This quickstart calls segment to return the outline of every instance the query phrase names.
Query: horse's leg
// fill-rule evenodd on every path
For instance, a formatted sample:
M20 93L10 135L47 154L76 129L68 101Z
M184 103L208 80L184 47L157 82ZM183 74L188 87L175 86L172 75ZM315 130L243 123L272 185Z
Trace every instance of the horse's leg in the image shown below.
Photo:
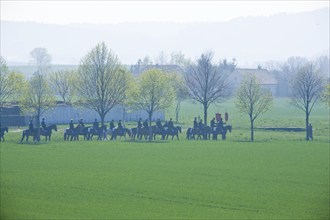
M24 137L24 133L23 131L22 137L20 142L22 143L23 140L25 136Z

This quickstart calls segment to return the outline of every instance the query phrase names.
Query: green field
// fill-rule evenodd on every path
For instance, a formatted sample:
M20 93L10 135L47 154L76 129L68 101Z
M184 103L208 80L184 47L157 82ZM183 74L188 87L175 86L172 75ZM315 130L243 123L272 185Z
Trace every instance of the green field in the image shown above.
M12 131L5 135L6 142L1 142L1 219L75 219L79 218L108 219L225 219L330 219L329 166L330 159L329 150L329 122L328 109L321 105L317 106L311 117L315 129L314 133L315 141L304 142L304 133L256 131L255 143L249 142L248 121L236 112L231 102L225 102L221 107L212 107L211 111L229 112L234 129L226 141L186 141L182 133L179 141L156 141L152 143L135 141L92 141L66 142L62 140L64 125L55 133L51 143L18 143L21 133ZM288 106L283 98L275 101L274 109L261 118L255 126L291 126L304 127L303 114ZM190 103L184 103L182 118L184 129L191 124L192 117L202 113L200 107ZM173 117L173 111L168 111L166 117Z

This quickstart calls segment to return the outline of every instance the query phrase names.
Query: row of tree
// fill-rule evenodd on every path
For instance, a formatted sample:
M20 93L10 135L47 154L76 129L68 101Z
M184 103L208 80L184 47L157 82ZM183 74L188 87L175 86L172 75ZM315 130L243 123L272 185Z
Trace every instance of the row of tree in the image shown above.
M0 99L0 104L10 101L15 101L25 109L33 113L36 119L37 127L39 127L40 119L43 112L56 105L56 94L66 103L84 107L96 111L99 115L103 126L105 117L114 106L121 105L132 110L144 110L148 113L150 126L152 116L155 111L163 110L173 105L174 100L176 100L176 118L178 122L180 104L183 100L189 98L201 104L204 110L204 124L207 125L208 109L212 104L218 103L229 97L233 92L228 76L236 69L236 61L229 62L222 60L217 64L213 62L213 52L203 53L195 62L191 62L186 67L184 74L171 73L167 74L157 69L152 69L144 72L135 78L120 62L117 56L103 43L100 43L83 57L77 70L71 71L59 71L48 74L51 61L51 57L44 48L36 48L30 54L37 68L31 79L26 80L22 74L9 72L5 61L1 56ZM297 68L291 81L292 104L303 110L306 114L306 129L309 122L309 116L317 100L321 97L328 103L329 97L329 84L324 93L324 80L320 74L320 68L312 63L307 62ZM235 103L242 113L246 113L249 117L251 124L251 140L254 141L254 122L258 116L271 108L273 98L270 92L261 88L260 84L254 75L248 75L243 79L239 88L236 92L236 99Z

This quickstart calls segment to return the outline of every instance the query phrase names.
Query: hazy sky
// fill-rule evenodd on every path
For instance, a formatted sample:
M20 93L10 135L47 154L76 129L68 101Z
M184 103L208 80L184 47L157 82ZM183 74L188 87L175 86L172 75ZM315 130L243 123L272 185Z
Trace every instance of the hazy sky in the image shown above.
M236 17L247 16L251 16L270 15L280 13L291 13L314 10L320 8L329 7L329 0L321 1L225 1L62 1L11 1L1 0L1 20L18 21L32 21L44 23L59 24L80 23L84 22L93 23L119 23L123 22L164 21L183 22L206 21L225 21Z

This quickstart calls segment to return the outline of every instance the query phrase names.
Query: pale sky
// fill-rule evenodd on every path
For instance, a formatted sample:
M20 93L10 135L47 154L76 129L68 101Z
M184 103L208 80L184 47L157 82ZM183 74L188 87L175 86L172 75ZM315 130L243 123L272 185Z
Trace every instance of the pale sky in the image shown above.
M329 0L321 1L219 1L62 1L11 1L1 0L1 20L18 21L31 21L43 23L58 24L81 23L112 23L133 22L156 21L187 22L226 21L237 17L254 16L267 16L280 13L294 13L313 10L326 7L329 7Z

